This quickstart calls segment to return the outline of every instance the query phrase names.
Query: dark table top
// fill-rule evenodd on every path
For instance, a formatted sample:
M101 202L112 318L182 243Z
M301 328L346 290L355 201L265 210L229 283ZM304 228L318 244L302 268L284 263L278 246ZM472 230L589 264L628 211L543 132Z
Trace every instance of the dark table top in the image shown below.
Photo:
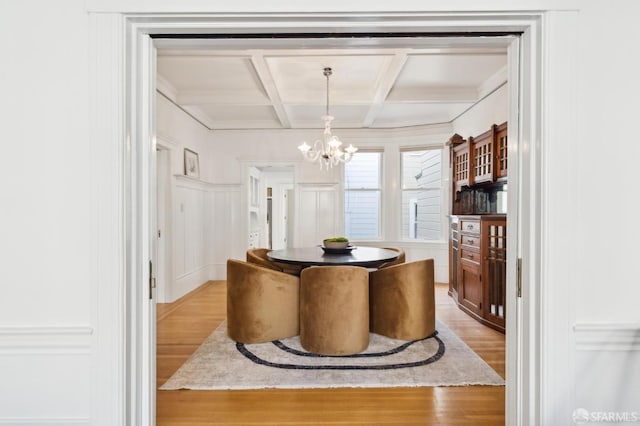
M315 247L291 248L271 251L267 253L267 257L273 261L304 266L333 266L338 265L359 266L371 268L377 267L383 263L397 259L399 254L395 251L387 249L372 247L364 247L360 246L356 247L347 254L341 254L325 253L319 245Z

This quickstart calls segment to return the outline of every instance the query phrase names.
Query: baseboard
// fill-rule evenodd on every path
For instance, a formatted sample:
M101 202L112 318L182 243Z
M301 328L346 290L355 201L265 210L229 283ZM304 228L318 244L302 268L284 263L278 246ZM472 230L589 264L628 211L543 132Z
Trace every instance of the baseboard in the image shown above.
M195 269L176 278L175 283L170 290L168 297L165 303L172 303L200 286L209 280L209 265L204 265Z
M209 280L215 281L218 280L226 280L226 261L225 263L219 264L213 264L209 265Z

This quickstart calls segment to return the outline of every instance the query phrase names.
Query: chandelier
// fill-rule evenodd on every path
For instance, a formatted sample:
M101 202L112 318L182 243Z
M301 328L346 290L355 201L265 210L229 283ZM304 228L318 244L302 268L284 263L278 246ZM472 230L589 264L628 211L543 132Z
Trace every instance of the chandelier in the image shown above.
M332 73L331 67L325 67L323 73L326 78L326 114L320 118L324 121L324 129L323 138L315 141L311 147L305 140L298 148L306 160L312 162L318 162L322 171L323 168L329 169L341 163L345 163L351 160L352 156L358 149L351 144L343 150L341 147L342 143L337 136L333 135L331 131L331 121L335 118L329 114L329 77Z

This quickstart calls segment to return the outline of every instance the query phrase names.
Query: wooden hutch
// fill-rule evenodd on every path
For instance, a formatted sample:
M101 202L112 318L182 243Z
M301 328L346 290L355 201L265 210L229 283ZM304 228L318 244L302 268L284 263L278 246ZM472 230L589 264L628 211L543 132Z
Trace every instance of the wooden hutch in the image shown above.
M456 133L447 143L450 148L452 196L450 222L449 251L449 294L461 309L480 322L501 332L505 332L506 302L506 223L507 147L507 123L494 125L486 132L466 140Z

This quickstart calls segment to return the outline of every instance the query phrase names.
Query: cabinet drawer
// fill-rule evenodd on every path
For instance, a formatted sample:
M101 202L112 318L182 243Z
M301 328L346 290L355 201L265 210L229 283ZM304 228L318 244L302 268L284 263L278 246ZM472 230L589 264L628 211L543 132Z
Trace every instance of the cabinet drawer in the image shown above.
M460 230L462 233L469 234L480 234L480 221L476 219L461 219L460 222Z
M480 254L478 251L465 249L464 248L460 250L460 260L465 264L478 267L480 266Z
M479 248L480 246L480 237L475 235L462 235L461 240L461 244L464 245L472 247Z

